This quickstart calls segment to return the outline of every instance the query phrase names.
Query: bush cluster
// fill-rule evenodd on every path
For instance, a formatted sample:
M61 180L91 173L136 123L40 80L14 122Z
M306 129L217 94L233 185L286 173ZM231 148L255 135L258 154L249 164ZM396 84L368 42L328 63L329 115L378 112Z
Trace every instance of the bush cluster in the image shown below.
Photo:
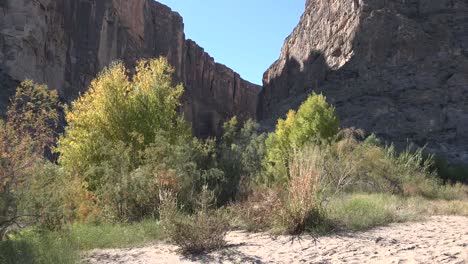
M133 72L120 63L115 63L101 73L91 84L87 92L65 109L66 128L62 135L57 135L61 109L57 93L30 81L21 84L9 107L6 119L0 123L0 239L7 238L22 226L34 224L42 229L57 231L72 224L92 223L99 224L139 222L149 218L160 220L164 233L186 253L198 253L223 247L229 223L250 230L271 230L278 233L296 234L332 225L354 230L400 220L395 208L384 206L385 202L395 204L406 197L453 200L466 198L468 189L462 185L446 185L436 176L435 167L443 174L452 169L424 154L424 150L411 147L404 151L398 151L391 145L384 145L373 135L366 138L363 131L356 129L340 129L335 110L322 95L313 94L295 111L290 111L284 120L279 119L275 131L268 134L260 132L260 126L251 120L239 120L235 117L227 121L219 138L199 139L193 137L189 125L179 111L183 87L173 81L173 69L165 58L140 61ZM465 210L459 204L453 203L454 209L442 208L448 212Z

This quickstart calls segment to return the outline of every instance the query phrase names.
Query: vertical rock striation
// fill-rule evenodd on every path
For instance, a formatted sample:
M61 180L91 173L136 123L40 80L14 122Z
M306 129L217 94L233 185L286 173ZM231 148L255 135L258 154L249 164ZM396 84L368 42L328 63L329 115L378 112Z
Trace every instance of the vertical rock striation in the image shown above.
M261 88L244 80L235 72L223 65L217 63L193 41L185 39L183 22L181 16L166 6L151 0L0 0L0 106L3 111L9 97L18 83L28 77L37 82L48 84L50 88L57 89L65 100L70 101L86 90L91 80L105 67L115 60L122 60L129 66L133 66L139 58L165 56L176 69L176 80L184 83L186 90L183 100L183 113L193 124L195 135L208 136L217 132L223 120L234 115L245 117L256 117L258 94Z
M429 150L445 155L451 160L468 162L468 0L307 0L306 9L299 24L285 42L280 58L264 73L264 88L260 94L259 116L267 126L273 124L274 118L282 115L290 108L294 108L312 91L323 92L335 106L344 126L360 127L402 147L409 141L422 146L427 144Z

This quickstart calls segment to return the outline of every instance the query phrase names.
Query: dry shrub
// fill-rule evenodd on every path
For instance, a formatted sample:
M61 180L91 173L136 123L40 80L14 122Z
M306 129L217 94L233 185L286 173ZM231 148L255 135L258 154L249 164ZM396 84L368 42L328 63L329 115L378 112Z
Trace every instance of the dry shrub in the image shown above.
M197 213L189 216L181 214L177 209L177 203L171 194L161 198L161 207L160 212L164 230L170 239L179 246L182 252L186 254L197 254L221 248L226 244L225 236L229 228L228 222L220 212L209 209L213 203L214 192L208 191L206 185L199 196L198 203L199 207Z
M256 187L251 192L247 199L241 203L233 205L231 209L234 223L233 225L239 228L245 229L249 231L264 231L272 228L272 218L280 209L282 205L281 196L281 191L277 189L261 187Z
M193 216L174 218L172 233L171 231L171 239L178 245L179 245L183 253L196 254L221 248L226 244L225 238L228 228L227 221L223 220L222 217L216 214L210 214L199 212Z
M324 161L320 148L316 146L309 146L298 152L293 152L289 167L290 177L287 192L284 198L277 220L277 228L290 234L300 234L309 226L316 224L320 220L321 194L321 186L324 175Z

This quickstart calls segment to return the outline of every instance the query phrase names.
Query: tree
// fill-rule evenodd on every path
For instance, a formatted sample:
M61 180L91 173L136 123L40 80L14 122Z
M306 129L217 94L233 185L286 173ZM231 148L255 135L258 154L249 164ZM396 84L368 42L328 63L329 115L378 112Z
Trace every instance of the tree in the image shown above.
M263 162L266 172L264 176L261 180L266 184L270 184L287 181L289 172L288 166L291 152L295 149L299 149L309 143L317 145L330 143L339 131L339 121L336 115L334 107L328 104L325 97L314 93L300 106L297 112L290 110L285 119L279 119L275 131L269 135L266 141L266 156Z
M100 165L107 160L112 160L108 155L113 154L100 151L110 145L122 145L130 150L130 170L137 168L142 162L142 154L145 148L155 141L156 135L163 134L168 142L175 142L179 138L190 138L191 130L177 110L180 105L179 99L183 92L183 85L173 85L172 75L174 71L165 58L142 60L137 65L135 75L130 80L128 71L122 63L117 63L106 69L92 82L89 90L72 104L71 108L66 111L66 120L68 124L65 135L60 138L57 150L61 155L59 161L64 167L67 172L78 175L84 175L94 165ZM95 188L99 181L99 175L89 175L87 180L91 189Z
M12 99L8 109L5 122L0 122L0 239L2 239L10 226L14 224L22 215L18 215L18 200L23 187L34 175L38 166L42 161L46 150L50 149L53 145L58 124L60 104L56 92L48 90L47 86L35 84L32 81L26 80L18 87L15 95Z
M265 154L265 142L266 134L259 132L259 125L250 119L240 126L236 117L234 117L223 125L223 135L218 145L218 155L219 167L224 173L224 180L221 186L221 192L217 201L222 204L228 202L234 199L239 193L243 191L241 185L245 179L247 183L257 177L261 169L261 162Z

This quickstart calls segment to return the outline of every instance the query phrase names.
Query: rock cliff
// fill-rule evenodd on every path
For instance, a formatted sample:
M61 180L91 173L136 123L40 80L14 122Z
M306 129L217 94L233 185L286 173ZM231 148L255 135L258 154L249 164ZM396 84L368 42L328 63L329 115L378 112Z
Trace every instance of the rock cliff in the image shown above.
M312 91L323 92L331 103L335 105L343 126L352 126L362 128L398 145L403 146L409 141L422 146L427 144L428 149L444 155L451 160L468 162L468 0L307 0L306 9L299 24L286 40L280 57L264 75L264 88L261 92L258 115L268 127L274 123L274 118L283 115L290 107L294 108Z
M116 60L122 60L129 66L133 66L139 58L166 56L176 70L176 80L184 83L186 90L184 96L183 111L185 115L193 124L195 134L201 136L211 135L217 131L223 120L233 115L248 117L256 117L258 94L261 88L244 80L236 73L223 65L217 63L193 41L185 39L183 22L181 16L166 6L151 0L0 0L0 107L4 108L9 97L18 83L28 77L36 82L48 84L50 88L57 89L65 100L70 101L84 91L90 82L100 70Z

